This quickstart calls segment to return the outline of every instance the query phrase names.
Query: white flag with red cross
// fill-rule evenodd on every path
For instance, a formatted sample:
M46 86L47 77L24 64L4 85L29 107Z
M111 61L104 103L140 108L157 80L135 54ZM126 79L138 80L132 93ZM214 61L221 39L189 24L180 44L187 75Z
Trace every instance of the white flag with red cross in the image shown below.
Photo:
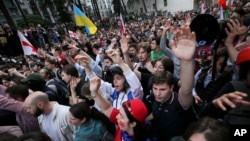
M26 38L20 31L18 31L18 35L20 39L24 54L25 55L37 55L37 50Z

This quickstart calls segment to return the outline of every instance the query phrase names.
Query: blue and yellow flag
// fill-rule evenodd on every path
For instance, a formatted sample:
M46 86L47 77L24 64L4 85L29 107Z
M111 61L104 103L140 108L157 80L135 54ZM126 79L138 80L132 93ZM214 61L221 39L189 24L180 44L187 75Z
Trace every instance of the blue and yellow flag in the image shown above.
M95 34L97 30L97 28L89 18L75 5L73 6L74 10L75 21L77 26L85 26L86 28L86 32L87 30L88 34Z

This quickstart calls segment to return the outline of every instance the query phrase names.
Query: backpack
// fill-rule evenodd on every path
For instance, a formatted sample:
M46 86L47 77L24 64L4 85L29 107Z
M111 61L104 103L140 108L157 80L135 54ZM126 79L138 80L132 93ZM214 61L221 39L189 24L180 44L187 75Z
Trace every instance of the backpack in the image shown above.
M102 135L104 136L92 136L78 135L77 134L75 135L79 138L82 138L88 140L86 139L90 140L94 140L107 141L114 141L114 136L110 133L107 131Z
M224 121L231 125L250 125L250 107L248 106L243 105L239 104L241 105L237 105L237 107L233 109L230 110L224 117ZM231 81L230 83L232 84L235 91L238 91L243 92L248 94L248 95L244 100L250 101L250 93L249 88L246 82L244 81Z
M50 82L46 85L55 85L57 89L57 96L58 94L59 103L64 105L68 105L68 101L69 101L67 97L68 93L69 95L69 90L66 84L63 82L59 80L55 79L52 79L54 80Z

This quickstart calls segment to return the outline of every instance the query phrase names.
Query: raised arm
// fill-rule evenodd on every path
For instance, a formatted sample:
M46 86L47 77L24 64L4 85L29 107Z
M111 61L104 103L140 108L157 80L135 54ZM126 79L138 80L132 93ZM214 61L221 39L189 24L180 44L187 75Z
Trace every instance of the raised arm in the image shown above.
M229 55L230 60L233 62L236 60L239 50L238 52L237 50L234 46L233 44L235 37L239 34L239 30L238 30L240 25L239 21L230 20L230 23L229 21L227 25L229 29L229 31L226 27L225 31L227 35L227 37L225 41L225 45L227 48Z
M170 44L173 51L173 52L177 58L179 58L181 63L180 76L180 83L179 96L178 98L180 103L184 109L185 109L189 108L192 104L193 100L192 91L192 89L194 85L194 62L193 57L195 52L196 42L196 37L194 32L191 32L189 28L188 27L184 27L183 26L182 31L183 34L173 40L171 40Z
M122 51L125 63L129 65L127 66L131 67L129 68L133 70L133 66L129 58L128 49L128 43L127 39L125 35L122 35L122 39L120 41Z
M119 55L118 51L117 50L113 50L110 54L109 56L110 56L115 64L118 64L123 71L123 73L126 79L130 86L132 93L133 91L133 96L136 98L142 99L143 95L143 94L140 81L139 80L136 75L130 68L127 64L125 64Z
M100 90L99 91L101 83L101 79L97 77L94 77L90 79L90 89L92 97L95 101L95 102L104 114L109 118L113 109L112 105L103 97Z

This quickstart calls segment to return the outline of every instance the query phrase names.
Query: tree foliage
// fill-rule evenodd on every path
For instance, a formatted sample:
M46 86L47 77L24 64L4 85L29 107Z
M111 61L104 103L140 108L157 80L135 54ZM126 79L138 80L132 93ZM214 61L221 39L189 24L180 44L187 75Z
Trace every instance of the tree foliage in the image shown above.
M35 25L40 24L44 26L46 26L51 25L51 24L50 20L46 19L42 19L42 17L38 15L27 15L27 17L26 17L29 23L33 23ZM23 27L27 26L24 20L22 19L23 20L19 20L17 23L18 27Z

